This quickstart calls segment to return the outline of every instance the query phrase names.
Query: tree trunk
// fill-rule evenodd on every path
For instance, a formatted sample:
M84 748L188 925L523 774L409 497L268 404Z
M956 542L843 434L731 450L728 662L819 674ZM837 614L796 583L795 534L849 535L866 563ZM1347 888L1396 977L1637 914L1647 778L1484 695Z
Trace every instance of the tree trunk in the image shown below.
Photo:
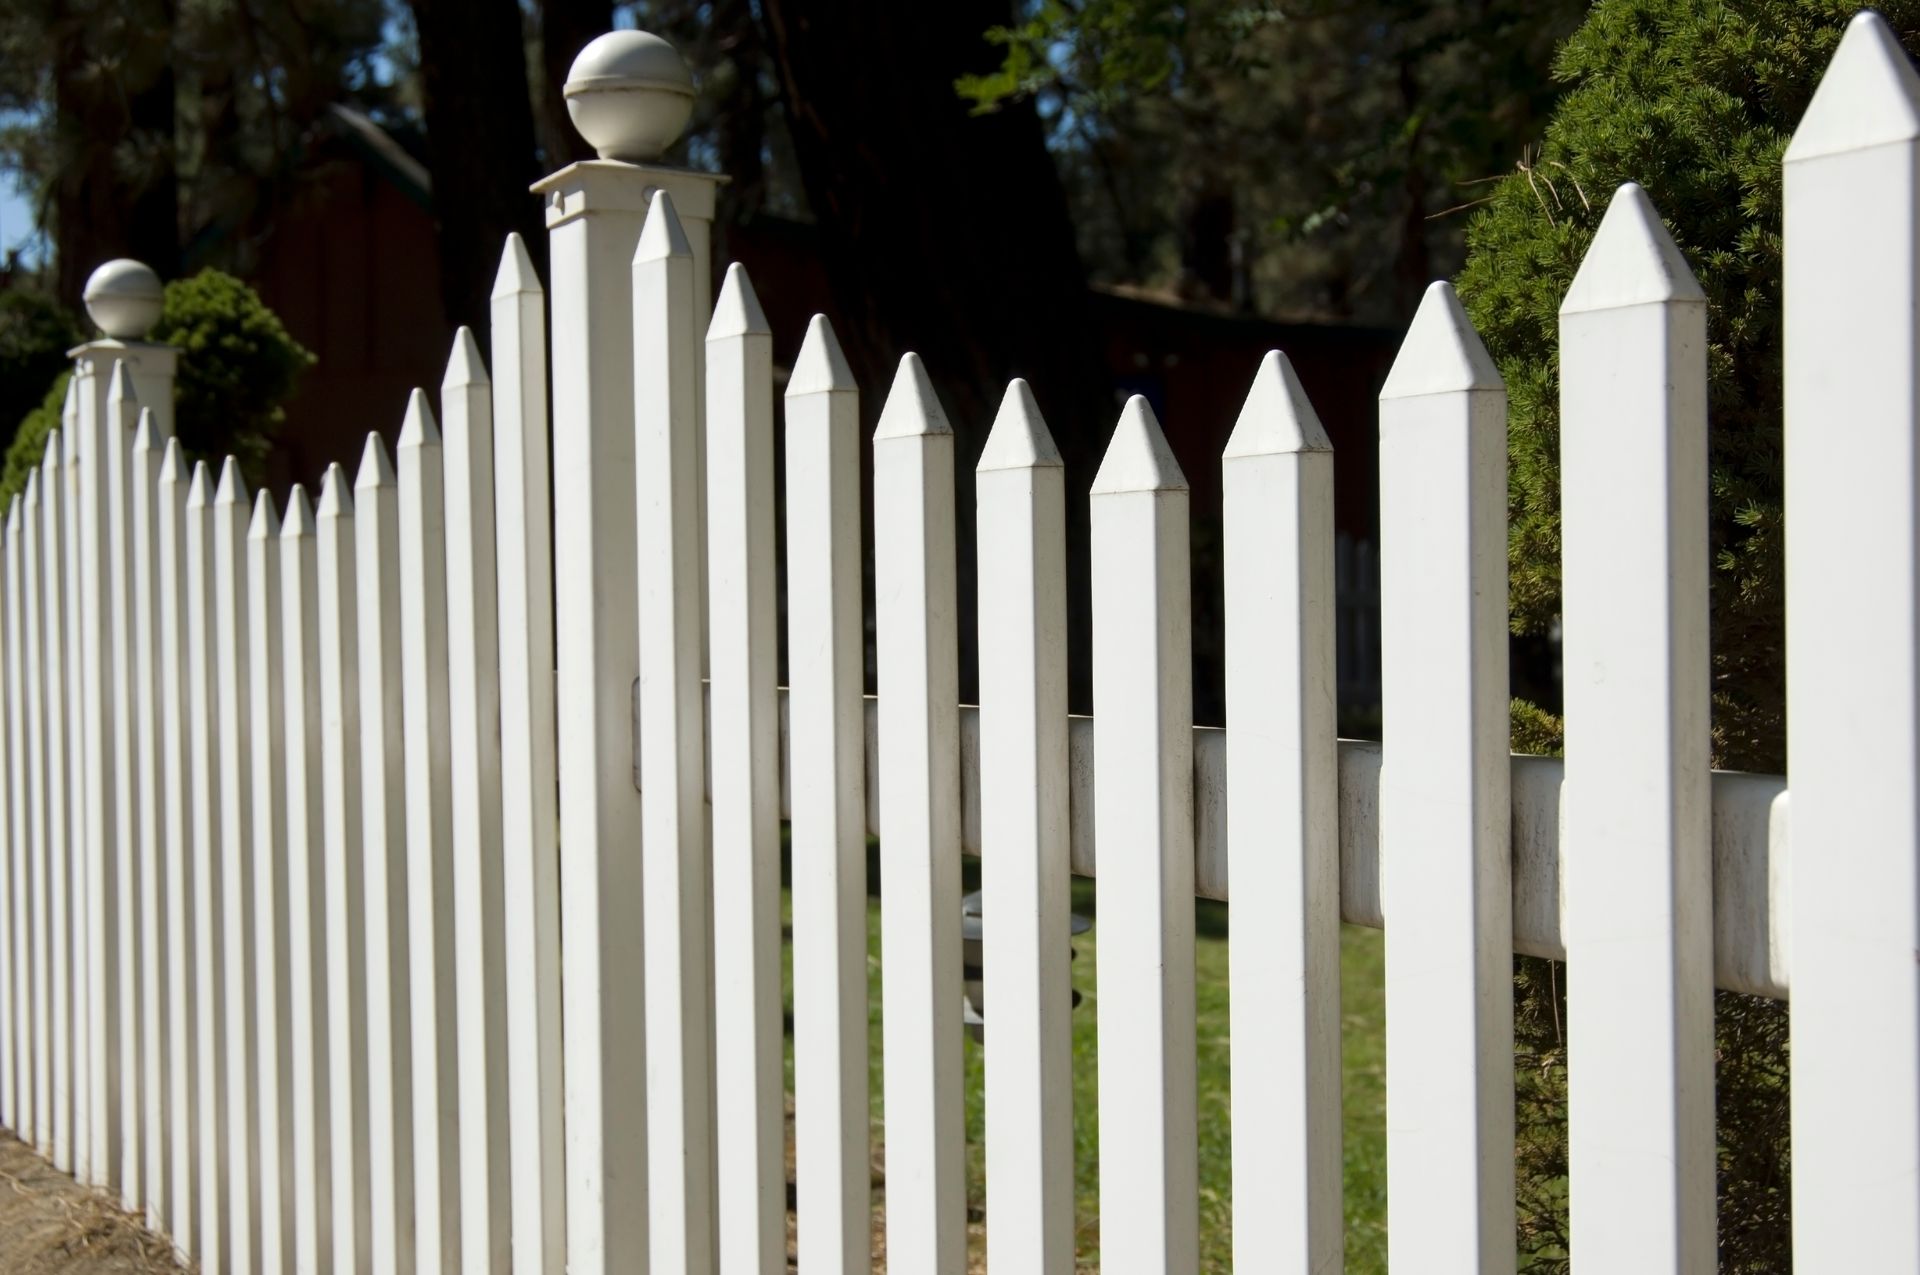
M449 324L471 326L484 346L488 339L489 296L507 233L520 232L537 263L544 263L546 246L539 202L527 188L539 176L520 10L516 0L411 0L419 41L429 162L438 235L442 298Z
M836 304L839 336L863 389L863 411L874 421L902 353L921 353L958 436L963 694L971 695L977 659L973 617L973 465L1010 377L1029 380L1067 464L1070 586L1077 604L1069 607L1076 701L1084 706L1089 682L1085 495L1117 413L1095 338L1067 203L1035 111L1026 103L975 116L952 87L958 75L995 68L1000 54L983 39L987 28L1013 21L1010 0L953 0L937 5L900 5L890 0L762 0L761 12Z
M544 0L540 7L540 38L543 78L539 101L540 143L550 170L555 171L573 162L595 158L595 152L573 128L562 91L572 63L584 45L613 28L612 0Z

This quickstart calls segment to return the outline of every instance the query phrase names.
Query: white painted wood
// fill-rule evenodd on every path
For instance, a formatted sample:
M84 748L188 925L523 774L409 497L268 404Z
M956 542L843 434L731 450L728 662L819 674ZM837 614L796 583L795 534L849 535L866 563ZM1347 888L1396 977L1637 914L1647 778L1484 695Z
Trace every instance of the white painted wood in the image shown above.
M6 1054L5 1109L0 1118L18 1136L27 1140L32 1134L30 993L26 914L26 874L31 842L31 802L29 798L28 715L25 605L28 590L24 548L26 513L24 496L18 493L9 501L6 531L5 661L7 756L7 839L0 874L4 874L5 901L0 908L1 942L6 950L5 994Z
M1095 818L1105 872L1096 881L1103 942L1097 965L1098 987L1101 1250L1107 1272L1195 1272L1198 1258L1193 913L1191 638L1188 493L1185 480L1145 399L1128 401L1093 485L1090 501L1096 746L1101 759L1095 786Z
M140 409L132 365L123 359L114 362L107 395L105 428L106 522L107 540L104 565L109 597L104 613L108 625L113 823L107 849L114 862L111 871L112 944L108 977L112 985L113 1037L116 1049L112 1081L118 1092L115 1116L119 1125L118 1190L123 1208L138 1213L143 1206L143 1059L140 966L141 838L136 801L136 729L131 525L130 452Z
M285 737L287 684L283 678L284 640L279 516L270 492L263 490L255 495L246 544L245 629L249 752L245 779L250 798L251 838L248 849L251 892L244 902L252 929L257 1150L255 1197L259 1238L258 1271L274 1275L293 1269L295 1216L290 964L289 954L288 789Z
M317 528L306 492L295 486L279 538L285 719L288 1043L292 1150L291 1205L294 1269L301 1272L333 1270L332 1137L330 1098L328 965L320 690L321 636Z
M643 1269L648 1249L647 1111L633 1083L647 1068L641 911L640 802L634 783L632 690L638 674L631 264L647 203L648 174L634 166L603 162L573 165L535 187L547 196L551 271L556 677L564 978L567 1260L571 1275L619 1275Z
M370 1131L368 1099L367 982L359 704L355 513L346 474L337 463L326 470L318 508L318 623L319 721L321 738L328 1094L334 1269L364 1272L371 1268Z
M150 1229L161 1231L171 1213L169 1174L171 1166L170 1046L165 957L167 949L163 832L168 796L161 751L156 501L158 496L158 473L166 440L155 412L143 407L136 424L129 469L131 582L133 591L131 645L134 691L135 849L139 867L139 998L143 1108L142 1145L145 1216Z
M363 861L367 1020L366 1024L368 1163L371 1269L374 1275L411 1275L414 1270L414 1128L407 860L406 758L404 752L398 491L396 475L378 433L370 433L356 480L355 523Z
M692 255L666 192L657 192L632 263L633 288L638 640L638 773L642 794L642 838L651 1252L651 1267L699 1275L714 1268L716 1242L710 889L704 785L700 634L704 592L699 574L698 436Z
M218 707L221 917L224 933L220 974L224 987L225 1087L219 1098L226 1106L229 1227L225 1255L231 1275L251 1275L260 1268L259 1048L254 973L256 967L252 806L248 578L246 555L248 496L236 459L227 457L213 503L215 681Z
M185 503L189 473L177 438L167 438L155 484L156 611L158 634L159 733L165 791L161 851L164 862L166 949L164 953L168 1050L166 1099L172 1133L165 1226L177 1253L192 1260L199 1202L198 1010L192 961L195 919L192 871L192 792L196 760L192 749L186 584L187 556Z
M869 1270L872 1262L868 1070L866 787L864 738L859 399L857 386L826 317L812 319L787 383L785 403L789 748L778 773L789 776L791 821L797 1251L799 1269L807 1275Z
M778 639L771 330L743 266L730 265L706 336L707 520L710 655L715 1089L725 1097L716 1112L718 1267L742 1275L784 1275L786 1250L777 670Z
M513 1267L522 1275L564 1275L566 1264L565 1129L563 1118L558 816L554 686L553 576L544 294L527 250L518 234L509 234L492 293L493 406L497 462L494 469L499 631L500 736L505 1005Z
M230 1185L228 1169L228 1086L225 893L221 852L223 810L217 648L220 611L214 550L213 482L205 461L195 465L184 513L186 564L186 643L191 763L191 875L194 924L192 960L196 1019L199 1209L191 1250L205 1275L226 1275L230 1270Z
M25 697L25 737L29 838L20 857L22 889L15 903L16 929L24 947L26 979L24 1022L27 1047L21 1053L21 1065L30 1082L23 1087L23 1137L45 1155L50 1148L51 1103L48 1082L50 1036L47 1019L47 960L44 886L47 857L47 795L45 767L45 700L44 693L42 572L40 530L42 516L38 470L29 472L22 509L22 692Z
M1333 454L1323 427L1286 356L1275 350L1264 357L1223 456L1224 655L1229 729L1227 835L1232 880L1247 923L1234 926L1230 942L1232 1073L1256 1082L1233 1086L1232 1098L1235 1267L1299 1273L1339 1270L1343 1249L1340 1057L1339 852L1336 705Z
M893 770L880 795L881 869L885 892L882 920L884 1090L886 1109L886 1242L890 1263L939 1275L958 1275L966 1261L965 1150L962 1098L960 858L953 433L918 356L904 356L874 435L876 652L881 736Z
M71 816L74 807L70 796L68 758L66 550L66 475L62 429L50 430L40 472L42 570L46 714L45 736L48 802L47 897L50 1059L50 1152L55 1167L69 1173L73 1167L73 1012L71 896L72 866Z
M415 1248L418 1269L428 1273L457 1267L460 1253L460 1142L453 919L453 881L448 703L444 493L440 435L423 392L414 390L398 442L399 587L406 775L408 946L410 974Z
M72 1059L69 1071L72 1109L71 1168L79 1181L91 1181L91 1087L88 952L88 842L86 713L82 569L80 450L82 438L80 376L71 376L62 416L62 466L65 612L66 618L65 649L67 771L69 800L68 849L69 1007Z
M1788 669L1788 761L1795 843L1792 885L1792 1112L1794 1252L1801 1269L1913 1269L1920 1266L1920 960L1920 729L1919 549L1913 531L1920 494L1920 396L1915 395L1920 289L1920 78L1885 19L1868 10L1853 19L1784 155L1786 564Z
M1431 285L1380 396L1382 632L1386 767L1380 785L1381 890L1391 924L1386 944L1389 1231L1389 1261L1435 1271L1510 1272L1514 1266L1510 829L1506 634L1505 397L1499 375L1448 284Z
M88 1129L81 1179L93 1186L118 1187L121 1169L118 1016L114 1001L117 966L114 869L115 799L112 707L111 600L107 553L109 534L106 460L112 434L105 371L92 359L78 363L80 433L78 487L82 640L83 735L82 796L85 811L84 930L86 948L84 992L87 1075L84 1096Z
M453 859L461 1156L462 1270L474 1275L512 1269L507 1063L500 693L496 588L491 385L471 329L458 330L442 387L443 452Z
M1561 465L1566 775L1563 799L1567 878L1570 1201L1573 1242L1583 1268L1682 1273L1716 1270L1714 1060L1711 888L1705 297L1644 191L1630 182L1617 191L1561 308Z
M1075 1260L1074 1179L1067 778L1067 608L1064 468L1027 382L1015 379L1007 391L976 468L979 591L981 840L994 847L993 864L982 875L984 980L992 1027L986 1039L988 1264L1047 1275L1071 1275Z

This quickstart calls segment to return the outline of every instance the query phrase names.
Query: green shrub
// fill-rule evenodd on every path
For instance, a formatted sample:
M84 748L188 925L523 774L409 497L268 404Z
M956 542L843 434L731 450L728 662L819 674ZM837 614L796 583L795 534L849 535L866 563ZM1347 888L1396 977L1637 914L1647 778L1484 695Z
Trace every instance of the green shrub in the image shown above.
M0 517L15 494L24 492L29 475L42 463L47 435L59 424L71 372L63 370L58 373L41 403L21 418L5 454L4 465L0 467Z
M48 294L28 287L14 287L0 292L0 430L11 431L28 413L37 409L49 384L68 367L68 351L87 338L79 319Z

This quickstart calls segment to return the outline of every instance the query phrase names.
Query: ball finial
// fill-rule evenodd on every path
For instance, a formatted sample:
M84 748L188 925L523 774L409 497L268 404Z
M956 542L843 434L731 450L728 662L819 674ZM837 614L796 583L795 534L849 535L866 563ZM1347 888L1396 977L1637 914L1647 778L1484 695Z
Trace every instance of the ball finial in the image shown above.
M90 276L83 291L83 300L90 318L109 337L122 340L139 340L145 337L160 317L163 301L163 289L158 275L147 265L133 259L115 259L102 264Z
M680 137L691 115L694 96L692 73L671 43L655 35L636 30L619 30L600 35L585 46L573 63L563 90L575 128L603 159L638 162L655 160Z

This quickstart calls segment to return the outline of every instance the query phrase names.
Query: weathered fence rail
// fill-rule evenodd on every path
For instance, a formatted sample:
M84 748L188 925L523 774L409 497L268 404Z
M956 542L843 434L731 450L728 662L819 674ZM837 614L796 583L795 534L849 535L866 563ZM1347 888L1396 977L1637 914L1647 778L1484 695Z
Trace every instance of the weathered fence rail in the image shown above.
M1444 283L1423 302L1381 399L1382 745L1335 740L1337 580L1331 468L1337 462L1291 367L1280 353L1260 367L1223 459L1228 731L1192 727L1186 482L1144 401L1127 403L1092 493L1070 492L1036 399L1012 385L978 458L961 456L925 368L908 355L872 438L877 498L862 509L857 388L828 325L816 317L786 385L785 500L776 500L772 335L748 279L731 267L708 305L714 177L652 162L685 124L686 69L665 44L636 32L596 40L568 86L595 159L538 186L553 239L550 295L517 238L507 244L493 296L493 368L463 329L434 413L424 393L407 403L395 458L370 437L357 479L329 471L317 499L249 494L233 458L191 467L171 433L173 350L145 342L151 275L127 262L105 267L89 290L106 337L78 350L62 427L7 516L0 591L0 1120L84 1180L117 1193L207 1272L775 1272L786 1269L780 821L792 828L794 1127L800 1269L846 1273L871 1266L865 844L877 834L884 880L886 1251L892 1270L960 1272L968 1261L963 1129L961 855L982 857L994 1031L987 1039L988 1263L1063 1275L1075 1268L1067 881L1093 876L1107 938L1099 947L1100 1221L1104 1269L1190 1272L1198 1263L1193 896L1247 909L1231 947L1235 1263L1245 1271L1319 1271L1341 1260L1338 921L1385 927L1391 1251L1414 1270L1510 1271L1513 1261L1511 956L1516 951L1568 960L1572 1240L1584 1270L1705 1271L1714 1259L1713 987L1792 999L1795 1251L1806 1269L1920 1269L1920 79L1877 16L1853 23L1785 159L1791 844L1787 779L1708 770L1705 300L1644 191L1616 194L1562 310L1567 759L1509 757L1505 601L1505 390L1458 301ZM982 706L957 704L955 466L977 459ZM1065 519L1092 522L1095 715L1066 713ZM862 700L862 518L875 540L877 698ZM790 689L777 687L776 516L784 506Z

